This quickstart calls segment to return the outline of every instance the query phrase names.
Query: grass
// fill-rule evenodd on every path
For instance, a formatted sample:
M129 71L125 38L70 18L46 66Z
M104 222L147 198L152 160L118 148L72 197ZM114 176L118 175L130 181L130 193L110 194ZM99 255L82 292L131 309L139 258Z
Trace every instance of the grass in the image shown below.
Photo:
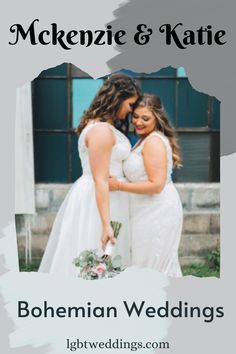
M220 277L220 271L217 269L213 268L207 264L194 264L190 265L186 265L182 266L182 271L184 276L190 275L198 277Z
M24 260L20 260L19 265L20 271L23 272L37 272L38 268L39 268L40 260L36 261L34 261L30 264L25 264Z
M182 271L184 276L190 275L198 277L220 277L220 273L218 269L212 267L211 265L207 264L193 264L191 265L186 265L182 266ZM23 272L37 272L40 263L39 259L38 261L34 260L32 264L25 265L24 260L21 260L19 266L20 264L20 271Z

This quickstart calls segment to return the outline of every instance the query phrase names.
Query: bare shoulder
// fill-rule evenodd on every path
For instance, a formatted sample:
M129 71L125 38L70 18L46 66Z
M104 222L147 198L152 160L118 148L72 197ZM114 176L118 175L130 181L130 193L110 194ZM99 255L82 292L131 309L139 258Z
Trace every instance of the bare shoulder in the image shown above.
M142 153L149 153L153 151L156 152L165 152L166 149L165 144L163 140L160 136L156 135L152 135L154 136L150 136L145 143L142 150Z
M92 127L89 130L86 135L85 141L87 145L91 140L94 141L101 142L105 144L107 143L109 144L110 143L114 144L115 142L115 138L114 133L108 123L99 123L101 124L96 124Z

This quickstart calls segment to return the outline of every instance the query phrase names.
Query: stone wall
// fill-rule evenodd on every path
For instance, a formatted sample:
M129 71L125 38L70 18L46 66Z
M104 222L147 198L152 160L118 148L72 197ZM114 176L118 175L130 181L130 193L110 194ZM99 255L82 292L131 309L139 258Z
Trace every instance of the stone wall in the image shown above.
M207 256L212 249L214 249L218 246L220 239L220 185L215 183L209 184L189 184L176 184L177 188L180 194L184 210L184 220L181 241L179 253L181 264L202 263L206 261Z
M175 184L178 190L180 195L184 210L184 218L183 229L180 248L179 252L181 264L187 264L204 262L209 251L215 248L219 241L220 227L220 185L215 183L199 184L187 183L185 184ZM70 187L68 184L36 184L36 207L37 213L30 217L31 230L32 234L31 248L33 260L41 258L57 211ZM25 215L16 215L16 226L18 238L18 246L20 259L25 257L25 236L26 232L25 225Z

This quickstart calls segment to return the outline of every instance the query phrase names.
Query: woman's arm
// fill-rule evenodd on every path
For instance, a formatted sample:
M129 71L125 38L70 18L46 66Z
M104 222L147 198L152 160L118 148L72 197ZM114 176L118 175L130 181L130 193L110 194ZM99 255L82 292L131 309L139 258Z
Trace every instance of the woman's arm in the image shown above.
M151 136L146 142L142 150L142 154L145 168L148 178L148 181L138 182L120 182L112 178L109 184L111 190L119 190L132 193L143 194L151 194L160 193L163 189L165 185L167 176L167 159L166 148L163 141L158 136Z
M111 239L112 243L115 243L115 239L113 233L110 223L110 216L109 193L109 184L108 186L109 170L110 160L112 148L115 142L115 138L110 128L104 125L97 125L88 132L86 138L85 142L88 148L89 154L89 158L91 171L95 184L96 201L102 223L103 228L102 237L102 245L104 250L106 244L109 239Z

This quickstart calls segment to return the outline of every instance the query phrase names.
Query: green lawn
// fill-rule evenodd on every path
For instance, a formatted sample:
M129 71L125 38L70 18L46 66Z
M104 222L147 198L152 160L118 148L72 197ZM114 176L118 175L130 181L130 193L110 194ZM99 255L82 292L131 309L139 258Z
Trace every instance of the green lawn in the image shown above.
M211 267L207 264L191 264L193 265L188 265L182 266L182 271L184 276L190 275L198 277L220 277L220 271L217 269Z
M39 267L40 261L33 261L33 263L31 264L25 264L24 260L20 260L19 265L20 271L22 272L26 272L37 271Z
M188 265L182 266L182 271L184 276L190 275L198 277L220 277L220 273L219 270L207 264L191 264L193 265ZM20 271L25 272L29 272L33 271L37 272L40 262L41 261L34 261L32 264L26 265L23 260L21 261L20 262Z

